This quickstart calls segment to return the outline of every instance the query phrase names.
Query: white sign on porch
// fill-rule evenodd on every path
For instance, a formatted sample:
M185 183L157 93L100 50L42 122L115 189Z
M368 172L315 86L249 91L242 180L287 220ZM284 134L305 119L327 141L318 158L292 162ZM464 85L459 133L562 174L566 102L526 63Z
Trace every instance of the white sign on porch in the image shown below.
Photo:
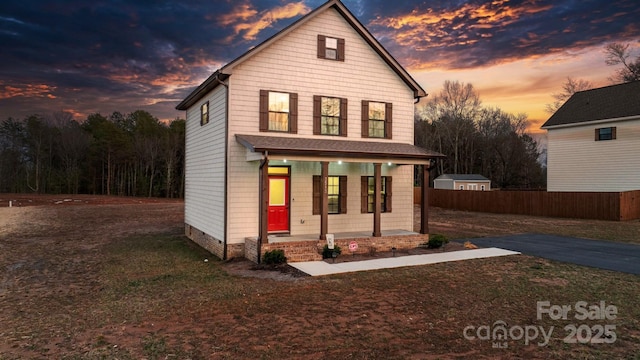
M334 248L334 234L326 234L326 238L328 246L329 249L333 250Z

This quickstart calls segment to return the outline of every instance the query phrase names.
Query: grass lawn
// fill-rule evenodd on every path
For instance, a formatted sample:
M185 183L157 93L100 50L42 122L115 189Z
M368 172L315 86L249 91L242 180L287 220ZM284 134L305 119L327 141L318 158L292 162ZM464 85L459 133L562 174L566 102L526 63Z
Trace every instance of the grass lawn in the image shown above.
M485 358L568 359L640 359L640 277L543 260L527 256L513 256L311 278L239 276L228 270L237 264L218 261L181 235L181 203L143 204L0 209L0 217L13 220L0 228L0 285L0 359L45 358L78 359L327 359L480 359ZM617 308L616 318L576 320L575 304L581 300L594 307L602 301ZM550 305L571 306L567 319L536 318L538 301L548 301ZM511 337L503 341L481 340L484 329L496 330L501 324L511 331ZM479 219L465 223L470 226L496 227L497 220L480 221L482 214L472 214ZM465 237L440 226L438 215L433 213L434 229L453 237ZM444 213L459 232L471 232L470 228L454 225L465 217ZM549 342L541 347L542 334L534 338L533 328L551 333ZM519 328L532 335L528 345L520 335ZM603 339L605 343L578 343L592 338ZM597 335L607 325L609 337ZM581 330L571 338L571 325Z

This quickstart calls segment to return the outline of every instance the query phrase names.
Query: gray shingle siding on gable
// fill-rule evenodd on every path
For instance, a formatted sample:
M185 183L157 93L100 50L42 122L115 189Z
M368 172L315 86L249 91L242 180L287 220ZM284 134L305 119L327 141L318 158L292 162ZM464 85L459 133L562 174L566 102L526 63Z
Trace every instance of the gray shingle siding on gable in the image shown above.
M577 92L564 103L545 123L542 127L543 129L560 125L568 125L600 120L615 119L636 116L640 116L640 81L626 83Z

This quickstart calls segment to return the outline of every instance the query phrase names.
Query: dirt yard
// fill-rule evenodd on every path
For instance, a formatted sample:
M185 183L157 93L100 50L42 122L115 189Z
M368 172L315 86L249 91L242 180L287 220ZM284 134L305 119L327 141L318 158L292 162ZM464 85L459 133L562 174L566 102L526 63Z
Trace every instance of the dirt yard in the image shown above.
M172 200L87 196L20 196L0 193L0 359L47 358L86 359L256 359L323 359L454 359L471 358L593 359L610 358L635 359L640 351L640 277L552 262L525 256L515 256L313 278L290 272L255 270L247 261L220 262L182 236L183 202ZM469 213L431 209L431 232L458 238L525 232L542 232L639 243L640 222L618 223ZM536 301L546 301L558 305L572 305L581 300L595 305L602 301L617 306L617 318L588 320L536 318ZM549 342L539 347L542 337L528 343L514 337L500 342L466 338L465 328L494 327L504 321L511 328L531 326L554 330ZM571 325L583 325L580 339L595 336L600 326L615 326L615 339L606 338L608 343L567 343Z

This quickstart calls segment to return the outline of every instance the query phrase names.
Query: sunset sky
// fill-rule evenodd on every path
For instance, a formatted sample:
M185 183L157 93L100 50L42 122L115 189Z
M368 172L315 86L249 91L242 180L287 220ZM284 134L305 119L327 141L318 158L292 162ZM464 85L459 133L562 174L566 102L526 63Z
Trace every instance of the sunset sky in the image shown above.
M174 106L214 71L323 3L319 0L296 1L264 0L128 1L30 0L26 1L1 1L0 9L0 121L9 117L20 118L36 113L46 115L59 111L71 111L79 121L96 112L108 115L114 111L126 113L139 109L147 110L162 120L185 116ZM604 46L613 41L631 44L633 57L640 55L640 3L636 0L583 1L575 0L412 1L344 0L345 4L354 14L430 94L439 92L445 79L474 84L484 105L497 106L511 113L528 113L533 132L550 115L544 112L545 104L552 102L551 93L559 92L567 76L591 81L596 87L608 85L616 68L604 64Z

